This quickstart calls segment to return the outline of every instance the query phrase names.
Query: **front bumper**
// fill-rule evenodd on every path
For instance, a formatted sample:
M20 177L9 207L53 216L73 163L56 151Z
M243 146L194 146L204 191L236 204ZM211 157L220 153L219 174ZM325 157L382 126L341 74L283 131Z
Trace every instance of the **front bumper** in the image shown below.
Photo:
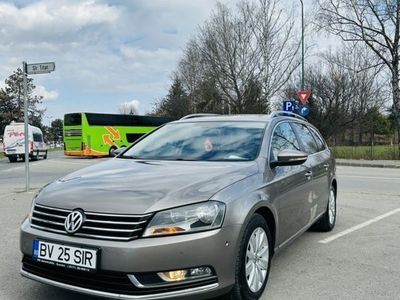
M147 289L138 290L132 283L132 290L127 293L121 293L114 290L110 292L101 287L89 288L79 283L73 284L48 276L39 276L33 272L29 272L29 269L21 270L23 276L48 284L88 294L118 299L165 299L169 298L180 299L200 299L217 296L226 292L232 287L235 281L236 242L240 231L240 226L230 226L211 231L198 233L166 237L144 238L126 242L111 241L90 239L52 233L32 228L27 220L21 225L21 250L24 256L32 256L34 239L41 239L66 244L73 244L100 249L99 270L123 273L124 275L140 273L156 272L189 268L201 266L210 266L214 269L217 279L213 282L208 281L202 285L190 286L182 284L182 287L176 286L170 289L157 290Z

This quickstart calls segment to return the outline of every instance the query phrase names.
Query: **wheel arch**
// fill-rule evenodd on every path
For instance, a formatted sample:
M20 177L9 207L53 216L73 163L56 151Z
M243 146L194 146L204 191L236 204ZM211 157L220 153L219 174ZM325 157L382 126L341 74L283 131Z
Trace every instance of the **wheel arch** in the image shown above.
M257 208L254 214L260 214L265 220L266 221L271 234L273 246L272 244L272 248L273 252L275 247L276 241L276 222L275 217L273 213L268 207L264 206Z

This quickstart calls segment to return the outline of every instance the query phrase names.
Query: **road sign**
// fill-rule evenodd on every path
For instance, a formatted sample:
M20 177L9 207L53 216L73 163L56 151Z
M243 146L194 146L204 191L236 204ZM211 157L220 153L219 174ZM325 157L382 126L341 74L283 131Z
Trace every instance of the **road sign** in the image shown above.
M299 98L300 101L303 105L307 103L309 98L311 94L311 91L307 90L302 90L304 91L299 91L296 93Z
M283 111L294 112L296 109L297 105L295 100L290 100L288 101L284 101L283 104Z
M297 113L302 116L305 117L309 115L310 111L309 107L304 105L300 105L298 108Z
M49 73L55 70L55 63L53 62L48 62L44 63L40 63L28 64L26 66L26 72L28 75L33 74L42 74Z

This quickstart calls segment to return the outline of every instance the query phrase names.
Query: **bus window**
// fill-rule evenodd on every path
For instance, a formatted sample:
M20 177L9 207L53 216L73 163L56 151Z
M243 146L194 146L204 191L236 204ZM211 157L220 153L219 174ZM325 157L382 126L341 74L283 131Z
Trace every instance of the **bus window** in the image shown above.
M77 126L81 125L82 121L81 114L79 113L76 113L72 114L65 114L64 119L64 125L67 126Z
M128 143L132 143L134 142L142 136L145 134L143 134L127 133L126 136Z

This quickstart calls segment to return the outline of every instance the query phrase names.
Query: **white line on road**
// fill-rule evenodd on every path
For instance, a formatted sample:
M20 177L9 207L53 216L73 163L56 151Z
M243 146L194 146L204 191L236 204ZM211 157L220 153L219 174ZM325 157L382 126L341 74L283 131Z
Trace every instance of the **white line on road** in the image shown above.
M1 194L0 199L6 198L6 197L14 195L16 193L10 193L2 195Z
M372 179L376 180L374 179L391 180L400 180L400 177L378 177L366 176L362 176L346 175L340 175L340 177L354 178L365 179Z
M346 235L370 225L388 217L392 215L400 212L400 208L398 208L383 214L372 219L357 225L350 228L325 239L319 241L319 243L326 244Z

